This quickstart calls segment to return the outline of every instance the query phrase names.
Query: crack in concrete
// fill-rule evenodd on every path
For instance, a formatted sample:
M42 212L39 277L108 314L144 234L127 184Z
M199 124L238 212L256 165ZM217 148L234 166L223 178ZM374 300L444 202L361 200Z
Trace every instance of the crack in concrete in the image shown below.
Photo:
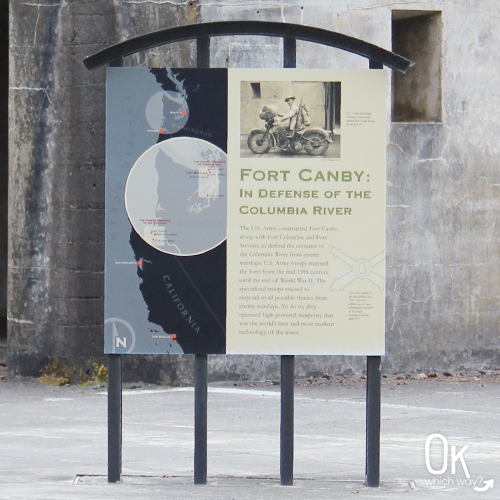
M34 322L32 321L21 319L10 317L8 315L7 320L18 324L34 324Z
M387 146L396 146L402 153L405 157L406 158L408 158L407 154L405 152L401 147L399 144L392 142L388 142Z
M180 6L185 5L186 2L182 1L160 0L123 0L122 4L151 4L162 5L167 4L176 6Z
M123 15L121 9L121 4L117 1L119 0L113 0L113 5L115 13L116 19L116 28L118 40L124 40L126 37L126 32L125 34Z
M350 12L355 10L356 9L351 9L350 2L350 0L349 0L347 4L347 8L345 12L345 20L347 23L347 29L348 31L353 37L358 38L357 34L352 30L349 18L348 17L348 16Z
M285 22L283 9L293 7L293 5L289 3L285 3L281 0L274 2L264 2L256 4L250 1L232 2L208 2L204 3L199 7L229 7L227 6L236 7L255 7L260 9L264 8L275 7L273 8L279 7L281 10L281 16L282 22ZM153 4L160 5L169 4L175 6L185 6L186 2L183 0L174 1L176 0L123 0L122 4Z
M44 7L60 7L62 4L63 3L45 4L28 2L24 2L20 4L22 5L31 6L39 7L37 8Z
M486 11L482 10L473 9L467 8L462 7L458 5L454 5L454 8L456 8L460 10L466 11L468 16L471 13L482 14L494 19L498 19L500 18L500 14L498 15L492 14Z
M42 88L32 87L28 87L23 86L19 87L9 87L11 91L12 90L16 90L23 91L21 90L34 91L39 91L44 92L50 104L53 104L46 89Z
M386 2L388 3L383 3L370 6L364 7L349 8L349 10L355 11L372 10L381 8L388 7L392 9L397 6L406 7L406 9L401 9L404 10L408 9L408 4L404 2ZM447 4L444 2L437 2L433 0L427 1L419 1L418 6L424 5L426 4L434 6L441 3L443 5ZM410 9L413 10L421 10L427 13L426 9L417 8L419 9ZM435 10L434 8L431 10Z
M285 22L284 9L283 1L281 0L280 0L279 4L280 4L281 21L282 22L284 23Z
M348 10L355 11L371 10L378 9L383 7L387 7L392 9L398 6L404 7L408 7L408 4L403 2L390 2L364 7L349 8L351 7L348 4ZM500 15L496 15L483 10L465 8L454 4L453 8L458 8L458 9L466 11L468 14L472 12L478 14L482 14L494 19L500 18ZM426 2L422 1L418 3L419 6L427 4L432 6L439 5L445 6L447 2L436 2L431 0ZM426 11L426 9L421 9L417 9L418 10ZM434 7L432 10L436 10Z
M447 160L441 157L440 157L438 158L427 158L418 160L417 164L418 163L424 163L428 162L443 161L445 164Z
M421 300L413 299L408 302L396 305L396 308L401 308L399 307L407 306L413 303L419 303L426 304L432 297L442 298L434 293L433 293L426 298L427 299Z
M37 10L37 17L34 30L34 35L33 46L37 46L36 45L37 29L40 15L40 7L38 7Z
M202 4L201 7L225 7L229 6L234 7L254 7L260 10L264 9L268 9L279 8L280 12L281 22L286 22L284 12L285 8L299 8L299 6L288 3L283 2L283 0L281 0L274 2L267 2L255 3L250 1L234 2L207 2ZM301 18L300 23L303 24L303 14L304 10L301 8Z

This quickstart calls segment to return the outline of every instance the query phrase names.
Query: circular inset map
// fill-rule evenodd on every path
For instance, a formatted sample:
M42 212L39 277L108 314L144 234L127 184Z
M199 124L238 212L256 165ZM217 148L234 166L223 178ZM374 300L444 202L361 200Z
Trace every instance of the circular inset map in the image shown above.
M219 148L204 140L184 137L179 137L158 143L145 152L135 163L128 176L125 191L125 206L130 221L135 230L148 244L165 253L182 256L201 254L219 245L226 237L226 199L227 185L226 154Z
M172 134L181 130L187 123L189 116L189 109L185 98L181 93L172 91L163 91L155 94L150 98L146 106L145 111L146 118L152 129L162 134Z

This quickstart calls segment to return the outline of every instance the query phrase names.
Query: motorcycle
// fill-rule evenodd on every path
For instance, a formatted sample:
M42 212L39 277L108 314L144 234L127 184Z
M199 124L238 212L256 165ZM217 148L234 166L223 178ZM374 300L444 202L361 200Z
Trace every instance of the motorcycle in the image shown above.
M333 133L318 127L309 128L308 122L302 119L297 120L297 124L292 135L288 135L288 128L279 127L277 116L283 116L278 113L276 106L272 105L264 107L258 117L265 121L265 130L259 129L252 129L247 140L247 144L250 150L255 154L264 154L268 152L273 148L278 148L284 152L293 153L299 153L304 150L308 154L314 156L324 155L332 141ZM304 114L300 105L299 118Z

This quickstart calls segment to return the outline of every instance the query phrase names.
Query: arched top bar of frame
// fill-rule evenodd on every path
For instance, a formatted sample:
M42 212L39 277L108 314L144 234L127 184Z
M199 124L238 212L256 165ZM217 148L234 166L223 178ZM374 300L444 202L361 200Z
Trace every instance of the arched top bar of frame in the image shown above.
M288 38L321 44L350 52L380 63L385 66L405 73L414 63L401 56L364 41L338 33L318 28L294 24L272 22L250 21L219 21L221 22L204 23L181 26L158 31L139 36L111 46L103 50L85 58L83 62L88 70L92 70L125 56L170 43L193 39L206 38L217 36L244 35L272 36Z

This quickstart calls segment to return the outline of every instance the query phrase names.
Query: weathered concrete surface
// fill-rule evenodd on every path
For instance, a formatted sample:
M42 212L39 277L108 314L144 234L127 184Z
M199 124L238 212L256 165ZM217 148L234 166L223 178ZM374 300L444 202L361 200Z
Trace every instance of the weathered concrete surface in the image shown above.
M88 74L80 61L88 52L115 42L116 14L110 2L47 2L33 3L13 1L11 5L10 116L10 183L9 310L9 363L15 372L36 374L44 363L56 357L72 357L76 366L101 349L102 311L104 152L104 113L102 105L104 98L104 71Z
M387 229L387 321L386 325L388 349L386 365L403 369L411 366L424 368L499 365L500 325L498 281L500 270L498 259L500 229L495 226L499 215L498 192L500 185L498 132L500 125L497 111L500 99L494 77L498 60L496 49L500 42L500 8L496 2L483 2L478 10L467 2L433 3L437 10L443 9L442 124L392 124L388 150Z
M0 382L0 433L2 441L0 499L23 500L168 498L173 499L372 499L418 499L451 498L455 499L500 498L499 474L500 432L496 424L500 411L500 385L425 380L397 386L393 380L382 388L381 459L381 488L364 488L365 430L364 386L347 388L331 386L322 388L296 387L294 487L279 487L279 441L280 401L279 388L227 384L208 387L208 485L193 486L193 388L179 390L145 386L123 390L123 484L106 484L107 462L107 402L104 388L44 386L32 381ZM462 455L472 481L494 479L494 488L484 493L475 492L470 485L457 485L458 480L466 480L460 459L456 464L456 474L452 474L448 449L448 470L440 475L430 475L424 463L425 440L432 433L441 433L458 452L465 446L470 446ZM430 462L435 469L442 467L442 451L435 441Z
M387 214L387 353L384 371L439 368L484 367L499 365L500 323L498 281L500 269L497 257L499 248L497 193L500 183L498 168L499 97L496 79L500 41L500 8L497 1L488 0L478 5L465 0L425 2L360 0L329 3L317 0L236 3L228 0L191 2L154 0L75 2L42 1L36 4L15 0L11 2L10 110L10 186L18 191L10 198L9 297L9 365L12 372L35 374L46 361L59 356L70 364L84 367L102 351L104 146L104 71L86 72L80 60L102 47L138 34L178 24L225 19L255 19L302 23L348 34L391 49L391 9L424 9L442 11L442 123L388 123ZM212 41L212 66L281 67L281 40L246 37L231 37ZM140 358L128 358L125 368L126 377L183 384L192 377L192 358ZM276 378L279 368L278 358L210 357L211 378ZM366 60L341 51L298 42L297 67L367 68ZM184 42L169 49L156 49L126 59L125 65L195 65L194 43ZM359 372L365 366L362 358L298 357L297 374L343 371L348 366ZM388 95L388 120L391 100Z
M134 14L132 5L130 20L121 10L121 2L32 2L12 1L11 5L10 94L10 175L9 318L9 365L14 373L36 375L44 364L57 357L71 365L88 369L93 358L102 354L104 229L104 134L105 70L88 73L81 62L85 56L120 40L120 34L127 38L134 34L135 21L139 21L139 31L149 31L154 28ZM183 4L178 6L179 14L175 16L168 5L156 7L157 21L170 26L185 24L196 10ZM187 58L182 48L176 51L183 60Z
M7 293L7 250L8 218L7 214L8 198L8 88L8 2L4 2L0 4L0 115L0 338L6 337Z

